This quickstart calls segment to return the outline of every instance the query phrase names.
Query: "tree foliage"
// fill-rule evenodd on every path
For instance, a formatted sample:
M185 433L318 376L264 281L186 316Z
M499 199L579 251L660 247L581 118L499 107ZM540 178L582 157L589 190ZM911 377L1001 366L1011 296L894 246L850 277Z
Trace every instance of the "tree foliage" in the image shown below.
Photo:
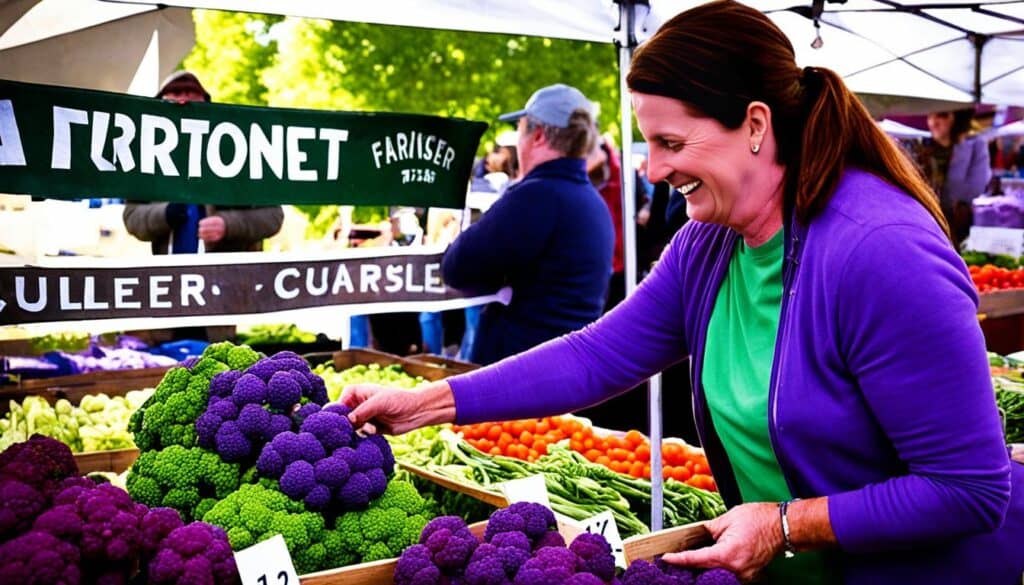
M576 86L601 106L600 126L617 135L619 100L616 51L612 45L534 37L476 33L297 18L278 19L273 17L197 10L195 14L197 45L184 64L195 71L218 101L301 108L403 112L462 117L491 123L483 142L487 143L499 132L511 127L495 121L498 114L521 108L531 93L541 86L560 82Z
M234 104L264 105L268 103L267 90L261 79L262 72L271 65L277 52L277 44L268 33L272 25L281 21L283 17L203 10L193 10L196 43L193 49L183 62L182 67L194 72L215 101Z

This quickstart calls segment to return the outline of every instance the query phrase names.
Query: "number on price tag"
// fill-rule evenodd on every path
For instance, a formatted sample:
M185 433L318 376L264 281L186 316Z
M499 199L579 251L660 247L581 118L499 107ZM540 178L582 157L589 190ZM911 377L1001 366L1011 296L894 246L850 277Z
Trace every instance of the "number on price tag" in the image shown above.
M299 585L299 579L283 537L279 534L271 538L234 553L237 566L243 585Z
M614 518L610 510L606 510L597 515L578 522L586 532L602 535L610 543L617 567L626 568L623 546L623 542L621 538Z
M529 502L541 504L550 509L551 507L550 500L547 492L545 480L543 475L539 474L524 478L506 481L500 485L503 493L510 503Z

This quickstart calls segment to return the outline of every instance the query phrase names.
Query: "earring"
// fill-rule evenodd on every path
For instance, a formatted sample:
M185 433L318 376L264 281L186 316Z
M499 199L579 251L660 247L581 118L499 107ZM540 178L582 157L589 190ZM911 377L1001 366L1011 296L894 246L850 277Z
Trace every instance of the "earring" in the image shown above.
M752 146L751 144L751 149L752 153L757 154L759 151L760 145L758 144L753 144Z

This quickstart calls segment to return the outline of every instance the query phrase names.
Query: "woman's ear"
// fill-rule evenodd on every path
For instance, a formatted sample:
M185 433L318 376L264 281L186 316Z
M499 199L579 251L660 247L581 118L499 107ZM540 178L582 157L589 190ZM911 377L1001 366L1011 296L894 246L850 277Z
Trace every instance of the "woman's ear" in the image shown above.
M771 129L771 112L770 108L765 102L755 101L748 104L745 126L748 130L751 149L755 153L759 151L763 142Z

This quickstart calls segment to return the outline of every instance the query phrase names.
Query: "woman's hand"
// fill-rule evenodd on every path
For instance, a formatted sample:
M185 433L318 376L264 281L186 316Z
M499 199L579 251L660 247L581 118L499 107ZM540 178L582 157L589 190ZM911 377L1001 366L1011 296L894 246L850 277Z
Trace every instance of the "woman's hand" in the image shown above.
M674 564L702 568L725 568L737 575L743 582L751 582L784 549L778 503L751 503L736 506L723 515L710 521L706 525L716 543L709 547L664 555L662 560Z
M349 418L355 428L365 427L367 431L396 435L426 426L454 421L455 415L454 398L450 387L444 382L437 382L415 391L402 390L371 384L359 384L346 386L339 401L352 409Z

